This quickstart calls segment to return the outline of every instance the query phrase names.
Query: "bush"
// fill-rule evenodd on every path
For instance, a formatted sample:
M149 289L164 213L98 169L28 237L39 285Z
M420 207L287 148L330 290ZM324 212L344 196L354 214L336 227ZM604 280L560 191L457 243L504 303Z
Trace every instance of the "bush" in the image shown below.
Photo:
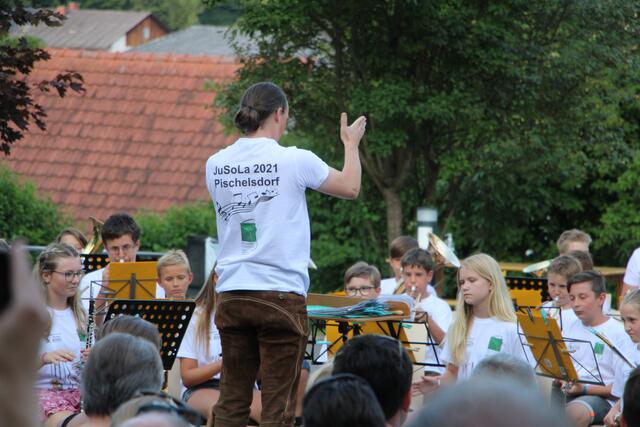
M34 184L29 181L21 181L15 173L6 167L0 167L0 186L2 190L0 194L0 237L11 241L21 238L34 245L45 245L53 241L61 229L71 224L71 219L62 213L57 205L49 199L38 195Z
M216 236L215 212L211 203L202 202L196 204L169 208L165 213L156 213L141 211L134 217L142 230L141 245L141 250L162 252L171 249L185 249L188 235L199 235Z

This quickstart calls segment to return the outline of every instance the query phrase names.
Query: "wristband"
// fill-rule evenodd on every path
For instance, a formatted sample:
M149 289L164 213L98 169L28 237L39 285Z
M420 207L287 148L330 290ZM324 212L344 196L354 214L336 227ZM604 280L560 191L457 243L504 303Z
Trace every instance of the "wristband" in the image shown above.
M585 383L582 387L582 393L583 395L587 395L587 390L588 392L587 386Z

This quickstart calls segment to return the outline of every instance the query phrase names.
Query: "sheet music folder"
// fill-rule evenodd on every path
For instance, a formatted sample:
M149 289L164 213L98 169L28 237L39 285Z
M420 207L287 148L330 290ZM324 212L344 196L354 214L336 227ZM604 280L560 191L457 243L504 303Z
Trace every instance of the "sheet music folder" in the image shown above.
M187 300L132 300L118 299L111 303L107 312L106 321L122 315L129 315L141 318L155 324L161 336L162 342L160 353L162 359L164 370L171 370L181 343L195 309L195 302Z

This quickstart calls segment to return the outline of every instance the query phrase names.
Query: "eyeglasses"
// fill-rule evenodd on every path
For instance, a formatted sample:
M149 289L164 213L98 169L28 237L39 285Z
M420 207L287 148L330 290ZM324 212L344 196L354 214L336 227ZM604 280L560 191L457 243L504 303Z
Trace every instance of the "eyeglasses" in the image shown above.
M356 288L348 288L344 291L350 296L354 296L358 295L358 293L363 296L367 296L370 295L375 288L374 286L364 286L366 287Z
M65 280L69 283L73 282L74 277L76 277L81 280L85 273L81 270L75 271L69 271L63 272L54 270L53 272L56 273L64 275Z
M121 253L119 252L125 253L129 253L132 249L136 247L136 245L128 244L126 244L122 246L110 246L106 248L108 253Z
M136 415L139 415L148 412L163 412L175 414L191 424L197 426L206 424L206 421L199 412L180 401L165 393L160 391L146 390L142 390L137 393L137 396L155 396L159 398L140 406Z

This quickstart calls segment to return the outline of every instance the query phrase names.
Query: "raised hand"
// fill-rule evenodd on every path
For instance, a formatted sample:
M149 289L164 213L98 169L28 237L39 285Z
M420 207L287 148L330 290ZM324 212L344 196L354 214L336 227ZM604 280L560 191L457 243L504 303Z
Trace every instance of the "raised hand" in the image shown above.
M364 134L366 127L366 117L362 116L358 117L349 127L347 114L343 112L340 119L340 136L343 143L347 146L358 146L361 139Z

